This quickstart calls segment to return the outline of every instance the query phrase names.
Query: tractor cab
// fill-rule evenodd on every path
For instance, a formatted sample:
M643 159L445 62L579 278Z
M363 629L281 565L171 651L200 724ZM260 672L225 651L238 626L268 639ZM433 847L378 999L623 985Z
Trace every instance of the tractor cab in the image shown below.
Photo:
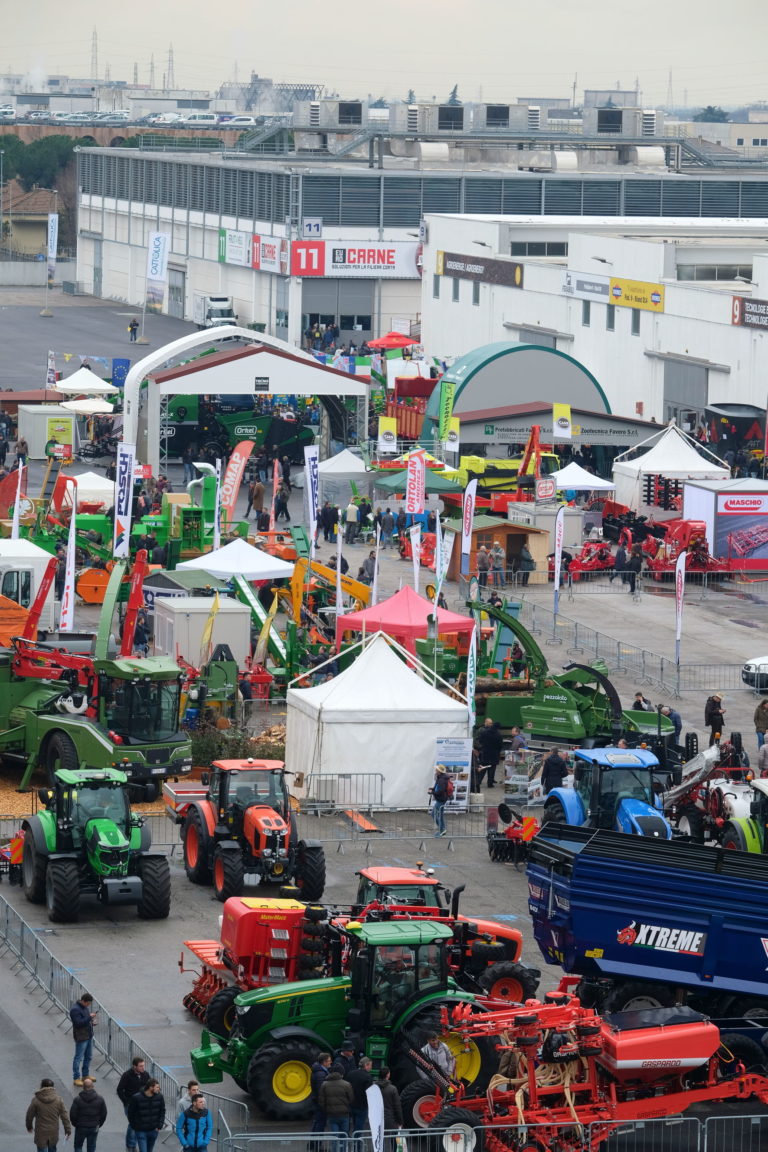
M209 783L209 795L216 805L221 816L235 812L241 815L249 808L255 806L269 808L286 821L289 814L289 802L285 779L284 766L282 761L248 759L244 760L221 760L213 762Z
M661 813L661 799L654 785L661 771L657 757L649 750L609 747L575 750L574 789L556 788L549 792L545 800L544 823L557 822L667 839L671 838L671 828Z
M405 905L447 913L447 890L434 876L431 869L425 871L419 865L415 868L393 867L375 867L362 869L358 872L359 884L354 906L358 911L372 904L393 905Z
M448 990L447 949L453 938L453 932L448 926L434 921L417 920L364 923L350 922L345 928L354 952L351 964L351 971L349 1032L367 1036L381 1029L388 1031L393 1021L414 1002L437 993L444 993Z
M132 816L126 787L127 777L120 771L107 769L99 771L82 771L60 770L56 773L54 788L39 789L38 798L47 809L55 814L61 850L85 851L90 866L97 875L105 877L125 874L129 863L131 830L139 825L139 818Z

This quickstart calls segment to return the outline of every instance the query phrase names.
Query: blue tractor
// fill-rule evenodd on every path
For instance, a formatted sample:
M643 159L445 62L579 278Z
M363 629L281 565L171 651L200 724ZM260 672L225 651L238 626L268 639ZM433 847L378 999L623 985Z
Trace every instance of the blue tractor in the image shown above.
M573 788L558 787L549 792L545 798L543 822L597 828L662 839L671 839L672 830L662 813L661 789L656 789L663 771L656 756L646 749L626 749L615 747L576 749Z

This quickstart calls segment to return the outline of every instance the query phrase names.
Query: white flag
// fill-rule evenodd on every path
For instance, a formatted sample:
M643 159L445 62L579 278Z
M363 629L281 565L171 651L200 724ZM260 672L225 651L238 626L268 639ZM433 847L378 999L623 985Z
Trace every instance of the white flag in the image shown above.
M342 550L342 525L340 519L336 525L336 610L337 618L343 611L342 574L341 568Z
M376 523L375 563L374 572L372 581L371 602L371 606L377 604L378 600L379 553L381 534L381 528L380 523Z
M436 603L440 594L442 586L446 578L452 555L456 533L453 529L448 529L442 533L441 558L441 565L438 575L436 597Z
M687 555L687 551L682 551L678 556L675 569L675 592L676 614L676 664L680 664L680 654L685 583L685 578Z
M11 539L15 540L19 539L20 529L20 505L22 494L22 475L25 469L20 466L18 470L16 498L14 506L12 522Z
M308 520L310 531L310 558L314 559L315 555L317 531L318 525L318 496L319 478L318 467L319 461L317 444L304 447L305 486L304 484L305 496L308 503Z
M67 545L65 571L65 579L60 608L59 630L62 632L74 630L74 622L75 579L76 557L76 517L77 495L75 490L71 515Z
M368 1109L368 1122L371 1134L372 1152L384 1152L384 1112L383 1097L379 1085L374 1083L365 1089Z
M409 532L413 557L414 579L414 586L415 590L419 595L420 575L421 539L421 523L415 523L411 525Z
M477 673L477 625L472 631L468 656L466 690L469 714L470 735L474 728L476 719L475 706L475 696Z
M113 550L114 558L128 558L130 553L130 532L131 528L135 457L135 446L122 442L118 445L116 463L116 487Z
M462 508L462 534L461 557L461 575L469 576L472 529L474 516L477 486L477 479L473 479L467 485L464 492Z
M219 549L221 545L221 491L222 469L222 462L220 458L217 458L215 467L216 471L216 487L214 516L213 535L213 551Z
M559 508L556 518L554 535L555 539L554 568L554 613L557 617L559 605L560 579L564 529L564 517L565 507L564 505Z

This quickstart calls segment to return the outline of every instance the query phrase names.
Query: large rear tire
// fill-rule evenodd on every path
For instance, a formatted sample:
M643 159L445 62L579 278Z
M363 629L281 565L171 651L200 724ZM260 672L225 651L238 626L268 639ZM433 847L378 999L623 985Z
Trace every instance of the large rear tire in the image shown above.
M236 1016L235 1006L234 1002L241 990L236 984L216 992L207 1005L205 1016L205 1026L216 1036L226 1040L230 1035Z
M24 838L22 862L22 878L25 895L28 901L35 904L45 904L46 892L46 879L47 857L39 853L35 845L32 831L29 827L24 830Z
M216 898L223 903L230 897L242 895L244 884L244 866L242 854L239 850L223 850L218 846L214 852L213 875L213 885Z
M455 1076L473 1088L475 1092L484 1090L488 1081L499 1066L494 1037L464 1040L458 1033L442 1031L440 1019L441 1003L437 1003L416 1013L401 1032L395 1036L392 1044L390 1062L393 1080L400 1091L417 1077L418 1071L408 1054L410 1048L420 1049L425 1045L430 1034L437 1033L441 1041L445 1043L456 1060ZM448 1001L449 1012L457 1001Z
M420 1078L405 1086L401 1094L401 1104L403 1115L403 1127L407 1129L419 1128L424 1129L429 1127L443 1107L443 1100L436 1095L435 1086Z
M764 1072L768 1061L765 1050L760 1044L748 1037L737 1033L726 1033L721 1035L718 1053L720 1074L724 1078L729 1079L737 1075L736 1063L743 1064L746 1072Z
M675 996L674 990L663 985L648 983L640 981L627 981L616 985L604 1000L599 1011L603 1013L634 1011L671 1007L674 1003Z
M523 1003L536 995L540 977L521 963L509 961L503 961L490 965L480 976L480 985L487 994L494 999L505 1000L510 1003Z
M311 1094L311 1068L319 1054L319 1049L304 1040L286 1040L265 1045L254 1054L249 1063L247 1079L248 1091L263 1113L270 1118L278 1120L304 1120L313 1113Z
M77 863L69 859L55 859L48 861L46 873L46 902L49 920L55 923L76 922L79 916L80 890Z
M56 781L56 771L61 770L76 771L81 767L74 743L66 733L56 731L50 738L46 746L45 755L45 765L49 784L54 785Z
M554 798L546 801L542 818L542 824L553 823L566 824L568 823L564 807L558 798Z
M142 881L142 895L137 907L138 917L147 920L159 920L168 918L171 902L171 874L168 860L163 857L149 857L139 860L139 871Z
M745 852L749 852L749 847L743 830L740 825L729 821L725 826L722 835L721 844L724 849Z
M682 811L678 820L678 831L684 835L688 835L693 843L703 844L705 839L704 831L705 825L703 811L694 805L688 805Z
M294 879L297 887L301 890L301 899L312 902L320 900L323 895L326 879L326 864L323 846L308 846L301 840L298 845L296 870Z
M195 884L206 885L211 883L211 871L208 860L210 835L206 826L201 812L196 808L192 808L187 819L184 838L184 861L185 869L188 879Z
M433 1120L429 1127L444 1134L443 1141L455 1140L457 1148L461 1144L463 1152L483 1152L483 1139L482 1116L464 1108L448 1106L442 1109Z

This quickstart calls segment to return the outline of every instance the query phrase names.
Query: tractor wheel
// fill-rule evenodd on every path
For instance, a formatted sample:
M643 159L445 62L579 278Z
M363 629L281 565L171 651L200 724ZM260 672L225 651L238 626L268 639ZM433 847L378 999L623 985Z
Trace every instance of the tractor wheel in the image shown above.
M215 1036L227 1040L230 1034L236 1017L235 1005L234 1003L241 990L236 984L220 990L213 995L207 1006L205 1013L205 1025Z
M186 823L184 839L184 864L188 879L194 883L202 885L210 884L212 879L208 859L210 835L203 819L202 813L196 808L192 808Z
M463 1152L483 1152L483 1140L482 1117L468 1109L450 1106L446 1106L440 1111L430 1124L430 1128L444 1133L443 1140L460 1142Z
M689 805L683 809L678 819L677 826L679 832L683 835L688 835L693 843L700 844L704 843L704 812L695 805Z
M326 877L326 864L324 850L321 846L307 847L304 842L300 841L298 847L295 877L295 882L300 889L303 899L313 901L320 900L324 892Z
M417 1013L395 1037L392 1044L390 1062L393 1080L400 1091L417 1077L417 1070L408 1054L409 1049L421 1049L431 1033L437 1033L456 1059L456 1078L462 1080L476 1091L483 1091L490 1077L499 1069L494 1037L465 1040L456 1033L443 1031L440 1021L440 1001ZM450 1011L457 1001L448 1001L447 1006Z
M213 885L215 894L218 900L222 902L233 896L238 896L242 894L244 885L244 866L242 854L238 851L228 850L223 851L218 847L214 852L213 873Z
M303 1040L285 1040L264 1045L253 1055L249 1063L247 1079L248 1091L266 1116L276 1120L303 1120L312 1115L313 1107L311 1096L311 1066L318 1059L319 1051L316 1046Z
M171 877L169 861L164 857L146 857L139 860L139 870L142 882L142 895L137 907L138 917L145 920L160 920L168 918L171 904Z
M661 984L654 984L638 981L628 981L615 986L604 1000L600 1009L602 1013L633 1011L671 1007L674 1002L674 991Z
M542 825L552 823L567 824L567 819L565 809L558 798L553 798L546 801L542 818Z
M28 901L35 904L41 904L45 902L46 896L46 881L47 857L38 852L34 842L33 834L31 828L25 828L24 837L22 863L22 873L24 892Z
M749 852L749 848L743 830L740 825L729 821L724 828L721 841L721 845L724 849L741 851L742 852Z
M304 918L311 923L319 923L328 919L328 910L323 905L313 904L309 904L305 909Z
M56 923L74 922L78 920L80 900L80 887L77 863L69 859L49 860L46 872L46 886L45 896L49 920Z
M517 962L503 961L490 965L480 977L480 984L487 995L494 999L506 1000L513 1003L522 1003L531 998L535 997L539 982L539 978L532 970Z
M54 786L56 779L55 773L60 769L76 771L81 767L74 743L66 733L60 732L55 732L48 741L45 753L45 765L49 783Z
M719 1071L722 1078L727 1079L733 1078L737 1074L736 1065L743 1064L746 1072L764 1072L768 1061L765 1050L760 1044L748 1037L737 1033L723 1033L720 1038L720 1047L718 1051Z
M481 962L483 968L489 964L501 961L505 957L506 949L504 943L500 941L496 941L480 940L473 943L471 947L471 960Z
M403 1115L403 1127L407 1129L428 1128L437 1115L443 1109L443 1099L437 1097L434 1086L420 1078L405 1086L401 1095L401 1104Z
M301 894L299 888L292 884L283 884L278 891L278 895L280 899L286 899L299 900Z

